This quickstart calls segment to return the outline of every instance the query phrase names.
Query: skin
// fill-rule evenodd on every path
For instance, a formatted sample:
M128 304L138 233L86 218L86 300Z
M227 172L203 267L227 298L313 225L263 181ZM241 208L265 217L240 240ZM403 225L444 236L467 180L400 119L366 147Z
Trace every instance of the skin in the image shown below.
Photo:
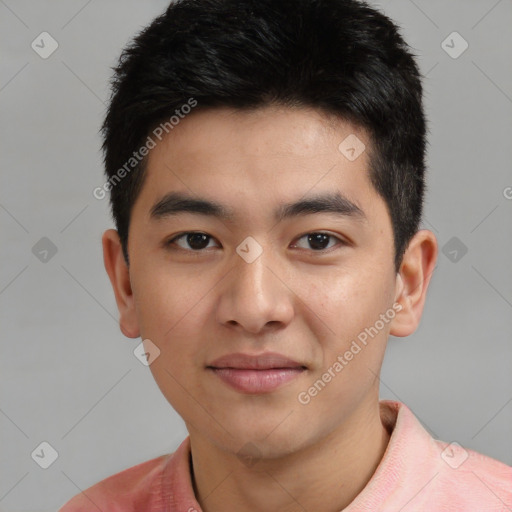
M433 232L419 230L408 245L399 273L395 273L392 227L386 204L371 185L368 174L369 139L365 131L342 120L333 121L314 109L268 106L249 113L226 108L192 112L149 153L146 180L133 207L128 242L130 266L125 264L116 230L103 233L104 263L113 287L120 314L120 329L129 338L150 339L161 351L149 367L162 393L184 420L190 434L195 494L206 512L226 510L251 511L337 511L347 506L367 484L385 452L390 437L379 416L379 376L388 336L408 336L418 327L438 248ZM268 394L245 394L232 389L205 367L217 357L236 352L259 354L270 351L280 353L308 367L297 378ZM365 213L365 220L321 212L275 222L271 212L280 204L295 201L310 193L340 191ZM190 213L156 220L150 218L151 208L165 193L177 191L221 202L236 212L232 222ZM365 329L396 304L402 308L306 406L297 401L299 393L308 390ZM354 162L347 159L337 147L351 133L365 143L366 149ZM235 248L249 235L264 249L261 255L250 264L238 255ZM166 246L165 241L190 230L211 235L201 252L194 251L185 237ZM307 234L321 231L333 235L322 252L308 243ZM255 456L247 463L238 455L248 451Z

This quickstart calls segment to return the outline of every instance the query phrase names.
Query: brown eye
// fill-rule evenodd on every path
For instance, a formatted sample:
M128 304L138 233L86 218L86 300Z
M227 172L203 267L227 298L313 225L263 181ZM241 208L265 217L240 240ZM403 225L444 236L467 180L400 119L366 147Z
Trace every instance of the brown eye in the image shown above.
M323 251L332 247L336 245L336 244L329 246L330 240L335 241L337 240L342 246L344 243L341 239L333 235L327 233L319 232L314 232L312 233L308 233L299 238L299 240L305 239L309 247L301 247L307 249L311 249L315 252Z
M209 241L213 239L211 236L205 233L197 232L187 232L179 235L168 241L166 245L170 245L175 244L182 249L187 250L197 251L201 251L208 247ZM185 245L181 245L176 241L183 240Z

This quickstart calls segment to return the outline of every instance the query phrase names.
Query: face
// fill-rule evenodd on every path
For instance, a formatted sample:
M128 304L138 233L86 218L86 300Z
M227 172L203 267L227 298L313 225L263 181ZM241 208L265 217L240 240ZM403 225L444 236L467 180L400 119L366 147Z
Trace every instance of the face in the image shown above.
M193 432L234 453L251 441L270 457L288 453L321 440L378 396L378 377L387 341L399 314L400 277L394 271L394 245L390 218L385 203L370 184L368 170L369 138L364 131L338 119L334 124L316 110L267 107L249 113L224 108L192 112L150 152L145 183L132 209L128 248L130 263L125 305L120 308L123 333L146 340L146 350L160 352L149 367L162 392ZM367 148L354 160L355 152L340 143L354 134ZM186 199L213 203L185 203Z

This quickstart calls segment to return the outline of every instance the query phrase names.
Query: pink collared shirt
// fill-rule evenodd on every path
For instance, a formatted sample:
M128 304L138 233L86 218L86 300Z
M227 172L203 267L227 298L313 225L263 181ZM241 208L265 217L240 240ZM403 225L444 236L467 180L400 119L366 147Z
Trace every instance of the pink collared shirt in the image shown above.
M409 409L403 403L391 401L380 401L382 423L391 431L390 440L382 460L367 485L343 512L501 512L512 511L512 467L471 450L467 450L454 443L450 444L433 439ZM194 495L190 469L190 441L188 436L173 454L167 454L139 464L106 478L77 495L64 505L58 512L201 512L201 508Z

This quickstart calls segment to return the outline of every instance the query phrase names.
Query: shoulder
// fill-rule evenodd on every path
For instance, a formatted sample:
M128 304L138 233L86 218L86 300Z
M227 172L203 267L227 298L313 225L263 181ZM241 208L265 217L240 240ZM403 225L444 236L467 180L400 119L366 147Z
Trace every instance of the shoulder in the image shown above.
M381 491L389 500L388 507L382 510L397 510L396 506L399 502L404 510L464 510L464 512L501 512L512 509L512 467L490 457L466 448L455 442L450 443L434 439L408 407L400 402L381 401L381 416L383 423L392 433L388 448L377 474L378 478L373 488L381 489L384 481L385 489Z
M483 504L496 506L487 510L505 510L502 506L512 507L512 467L490 457L470 449L466 449L455 443L448 443L436 440L435 442L440 452L440 459L442 459L439 484L445 495L452 494L460 500L462 496L474 505Z
M158 499L161 491L161 476L167 462L173 454L166 454L133 466L108 477L93 485L75 496L60 508L58 512L81 512L90 511L95 506L100 509L108 506L109 512L134 512L144 506L149 506L153 501Z

